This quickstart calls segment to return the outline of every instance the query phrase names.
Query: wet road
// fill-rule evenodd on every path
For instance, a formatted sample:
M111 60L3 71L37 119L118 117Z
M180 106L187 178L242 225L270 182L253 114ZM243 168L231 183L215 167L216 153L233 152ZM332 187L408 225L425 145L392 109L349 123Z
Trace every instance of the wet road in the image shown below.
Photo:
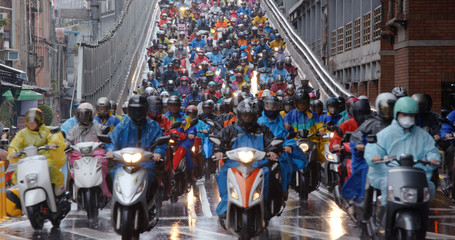
M325 189L321 189L310 194L308 207L304 207L299 204L298 195L291 189L286 208L281 216L273 218L269 224L268 230L255 239L359 239L360 231L343 210L339 209ZM216 180L212 177L209 181L200 180L193 186L191 191L176 203L172 205L169 201L164 203L160 220L157 226L149 232L141 234L141 239L204 239L211 240L236 239L219 226L215 208L219 200L217 192ZM52 224L46 223L43 231L34 231L25 217L19 218L14 218L0 224L0 240L7 239L120 239L119 235L114 232L110 224L110 209L101 211L98 223L94 225L88 224L85 211L77 211L75 203L73 209L63 221L59 230L52 229ZM449 206L445 197L439 192L432 204L429 228L427 235L427 239L455 239L455 206Z

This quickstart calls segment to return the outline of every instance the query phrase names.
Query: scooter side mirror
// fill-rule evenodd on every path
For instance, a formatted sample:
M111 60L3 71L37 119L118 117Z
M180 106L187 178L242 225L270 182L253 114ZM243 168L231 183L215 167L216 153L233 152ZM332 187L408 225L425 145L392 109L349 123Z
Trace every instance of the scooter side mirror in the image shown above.
M52 134L56 134L60 132L61 131L60 127L54 127L50 129L50 133Z
M213 144L217 145L221 145L221 141L218 137L214 135L210 135L209 138L209 139Z
M170 129L175 129L181 127L182 123L183 122L177 121L179 122L175 122L172 124Z
M331 126L332 126L334 125L333 121L328 121L325 125L324 123L324 127Z
M213 127L215 126L215 124L213 120L211 119L206 119L205 122L209 125Z
M368 135L366 138L367 142L370 143L377 143L377 136L375 135Z
M150 148L153 149L155 146L167 144L171 138L171 136L169 135L165 135L167 136L162 136L156 140L157 141L153 144L152 144Z
M108 134L110 131L110 127L106 126L102 126L101 129L101 133L104 135Z
M12 126L11 129L13 132L17 131L19 129L15 126Z
M286 139L292 139L296 137L297 135L297 133L295 132L289 132L286 137Z
M274 138L276 139L272 140L271 144L272 146L276 146L283 145L281 144L285 141L281 138Z
M451 121L446 118L439 117L439 119L438 117L439 122L444 123L450 125L452 125L452 123L450 122Z
M308 130L304 129L300 129L298 132L299 136L302 138L306 138L308 136L309 132Z
M3 128L2 133L6 134L5 133L7 134L10 133L10 128Z
M343 136L343 132L342 131L339 127L335 126L334 127L333 126L334 130L338 135L338 136L342 137Z
M106 143L112 143L112 142L109 136L107 135L98 135L97 137L101 142Z

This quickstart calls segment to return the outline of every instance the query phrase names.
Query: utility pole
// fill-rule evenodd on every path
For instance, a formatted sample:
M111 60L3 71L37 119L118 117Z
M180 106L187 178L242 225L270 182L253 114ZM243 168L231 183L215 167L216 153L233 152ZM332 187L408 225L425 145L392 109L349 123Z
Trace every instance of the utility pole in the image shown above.
M93 35L92 40L98 39L97 38L99 34L99 29L100 11L99 4L98 0L91 0L90 7L91 11L91 15L92 31Z

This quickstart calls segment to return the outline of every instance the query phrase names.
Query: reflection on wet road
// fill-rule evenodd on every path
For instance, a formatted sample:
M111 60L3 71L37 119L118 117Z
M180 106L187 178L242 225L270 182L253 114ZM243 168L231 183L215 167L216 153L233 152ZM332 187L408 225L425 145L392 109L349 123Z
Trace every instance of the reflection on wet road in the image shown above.
M344 211L339 208L330 197L329 193L324 188L310 194L308 206L304 207L299 204L298 195L291 190L286 207L281 216L273 218L269 224L268 230L255 239L359 239L360 231ZM220 227L215 209L219 199L216 182L213 177L209 181L199 180L185 196L181 197L177 203L173 204L169 202L163 203L160 220L157 226L149 232L141 234L141 239L203 239L212 240L237 239ZM78 211L73 203L73 209L63 221L59 230L52 229L52 224L46 223L43 231L34 231L25 217L10 219L0 224L0 240L7 239L97 239L121 239L114 231L111 226L109 209L101 211L98 224L88 224L85 211ZM438 193L432 204L429 228L427 235L427 239L455 239L455 206L449 206L448 202L442 193Z

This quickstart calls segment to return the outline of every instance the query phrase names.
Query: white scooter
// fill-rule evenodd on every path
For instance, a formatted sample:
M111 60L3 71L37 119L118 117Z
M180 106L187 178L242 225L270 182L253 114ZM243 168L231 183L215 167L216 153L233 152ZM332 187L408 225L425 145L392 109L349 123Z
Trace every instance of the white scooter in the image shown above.
M17 167L17 179L21 203L23 210L26 214L32 226L35 230L39 230L43 228L44 221L48 219L51 221L54 227L58 228L62 219L64 218L71 209L71 205L65 194L61 194L57 200L54 194L54 188L51 182L48 162L46 156L37 154L39 150L50 150L47 145L39 148L31 145L18 152L20 155L24 154L27 156L19 160Z
M117 233L122 235L122 239L139 239L140 233L151 230L158 223L157 210L157 198L156 189L152 189L152 193L147 193L150 184L147 171L140 166L140 163L148 161L152 159L154 153L135 147L128 147L114 152L114 160L119 161L125 165L115 174L115 178L113 184L112 213L111 219L114 229ZM151 149L158 145L167 144L171 136L163 136L156 141L151 147ZM104 142L110 142L109 138L102 138L98 138ZM150 200L147 199L147 194L150 194Z
M99 210L106 206L107 200L103 192L102 164L100 159L93 156L95 150L104 147L104 143L98 142L82 142L70 147L66 152L74 151L78 153L82 156L80 159L74 161L74 165L68 160L68 168L74 177L72 187L73 200L81 206L81 208L86 210L88 219L92 221L98 217Z

